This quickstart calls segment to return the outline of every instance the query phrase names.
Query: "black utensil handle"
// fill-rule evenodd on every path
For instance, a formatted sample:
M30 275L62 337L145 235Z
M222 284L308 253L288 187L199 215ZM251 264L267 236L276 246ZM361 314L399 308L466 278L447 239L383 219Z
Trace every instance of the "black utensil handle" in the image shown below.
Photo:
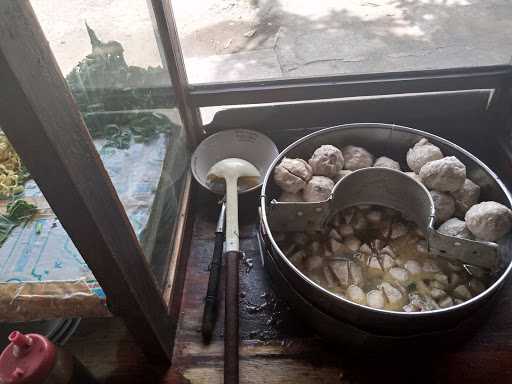
M226 270L225 305L224 349L224 384L239 384L239 264L240 252L234 251L230 251L225 254Z
M204 343L208 343L211 339L217 316L218 289L220 280L220 273L221 269L224 235L222 232L216 232L215 237L215 244L212 258L210 266L210 271L206 296L204 305L202 323L202 335Z

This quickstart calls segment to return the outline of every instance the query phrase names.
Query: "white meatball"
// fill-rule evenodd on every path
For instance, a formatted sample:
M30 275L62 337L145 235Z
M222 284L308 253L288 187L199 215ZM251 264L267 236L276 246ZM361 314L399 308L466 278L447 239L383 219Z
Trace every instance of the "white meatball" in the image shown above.
M285 192L296 193L303 189L308 181L312 178L312 170L309 164L305 161L301 159L294 159L284 158L274 170L274 179L277 185Z
M309 164L313 170L313 174L318 176L335 177L339 171L343 169L344 163L344 159L341 151L336 147L332 145L322 145L314 151L313 155L309 160Z
M430 193L434 203L435 213L435 223L443 223L454 215L455 209L455 202L452 196L446 193L437 191L431 191Z
M377 158L373 166L374 167L381 167L388 168L400 171L400 166L398 162L394 160L384 156Z
M351 285L347 288L346 295L347 293L347 298L352 301L359 304L365 304L366 302L366 296L364 292L359 286L355 285Z
M385 298L383 292L380 290L371 290L371 291L367 293L367 298L366 296L368 306L375 308L380 309L384 308L385 302Z
M466 225L471 232L477 239L487 241L496 241L508 233L512 228L512 211L504 205L491 201L487 201L475 205L468 210L465 216Z
M463 163L459 161L456 157L450 156L439 160L435 160L428 163L421 167L419 174L422 181L428 189L434 189L440 191L453 192L459 190L463 185L466 178L466 168Z
M351 173L353 172L349 170L339 170L336 175L333 177L333 181L336 183Z
M418 173L422 166L431 161L442 159L444 157L440 149L436 146L428 142L428 139L423 138L415 144L413 148L409 149L407 153L406 160L408 165L410 169L416 173Z
M467 239L472 239L473 237L467 227L465 222L457 218L451 218L443 223L438 229L438 232L445 235L457 237Z
M302 202L303 200L302 195L299 193L283 192L278 199L278 201L283 202Z
M480 195L480 187L469 179L465 179L464 183L460 189L451 193L455 200L456 214L459 217L463 217L470 207L478 203Z
M365 148L350 145L343 148L342 152L345 162L345 169L354 171L360 169L364 168L371 167L373 163L373 157Z
M422 182L420 177L419 176L419 175L414 172L405 172L405 174L412 178L416 181L420 183Z
M329 178L322 176L313 176L309 182L305 186L302 197L304 201L309 202L321 201L325 200L329 197L334 186L334 182Z

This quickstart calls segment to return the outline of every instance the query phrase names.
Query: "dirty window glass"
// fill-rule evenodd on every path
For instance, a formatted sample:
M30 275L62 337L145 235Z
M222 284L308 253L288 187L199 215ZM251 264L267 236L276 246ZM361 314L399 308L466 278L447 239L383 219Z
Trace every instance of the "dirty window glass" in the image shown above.
M186 138L171 90L171 82L167 71L163 68L157 35L153 26L152 15L145 0L67 0L32 0L31 4L41 25L60 68L77 103L98 152L109 175L159 284L164 287L172 251L175 227L189 161ZM0 282L32 282L45 283L52 281L83 282L79 289L91 291L101 298L103 294L93 275L47 203L37 185L27 173L23 188L16 196L36 205L37 211L28 225L18 226L10 233L0 250ZM5 206L11 201L10 197L0 201Z

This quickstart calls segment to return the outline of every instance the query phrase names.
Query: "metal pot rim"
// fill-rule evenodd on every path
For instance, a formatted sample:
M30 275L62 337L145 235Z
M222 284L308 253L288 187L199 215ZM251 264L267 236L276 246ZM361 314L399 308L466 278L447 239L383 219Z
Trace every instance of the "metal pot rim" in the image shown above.
M352 302L333 293L311 280L289 261L277 244L268 223L266 211L267 207L265 194L273 171L276 166L288 152L314 137L333 131L344 129L367 127L375 127L407 132L419 135L442 143L462 153L479 165L499 186L507 198L509 207L512 206L512 195L498 176L486 165L480 160L469 152L461 147L439 136L426 132L408 127L393 124L377 123L351 123L325 128L309 134L297 140L284 149L274 160L268 169L263 181L260 198L261 218L265 232L270 241L272 246L277 252L279 256L295 274L296 274L307 284L333 299L342 302L360 310L364 310L389 316L408 317L424 317L435 316L441 313L454 312L458 310L469 306L493 294L503 283L512 270L512 259L508 264L505 270L497 280L483 292L468 300L460 304L451 307L424 312L400 312L373 308Z

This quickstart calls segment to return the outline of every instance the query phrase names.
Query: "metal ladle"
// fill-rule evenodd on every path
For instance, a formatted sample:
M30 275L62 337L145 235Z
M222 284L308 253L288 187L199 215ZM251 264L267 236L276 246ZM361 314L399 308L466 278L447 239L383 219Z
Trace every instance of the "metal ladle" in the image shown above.
M239 379L239 360L238 355L239 333L239 285L238 276L240 251L239 246L238 205L238 185L239 181L247 186L259 184L261 175L257 168L248 161L237 158L228 158L215 163L208 172L207 180L211 183L224 179L226 192L226 246L224 258L226 263L225 302L224 352L224 384L237 384Z

